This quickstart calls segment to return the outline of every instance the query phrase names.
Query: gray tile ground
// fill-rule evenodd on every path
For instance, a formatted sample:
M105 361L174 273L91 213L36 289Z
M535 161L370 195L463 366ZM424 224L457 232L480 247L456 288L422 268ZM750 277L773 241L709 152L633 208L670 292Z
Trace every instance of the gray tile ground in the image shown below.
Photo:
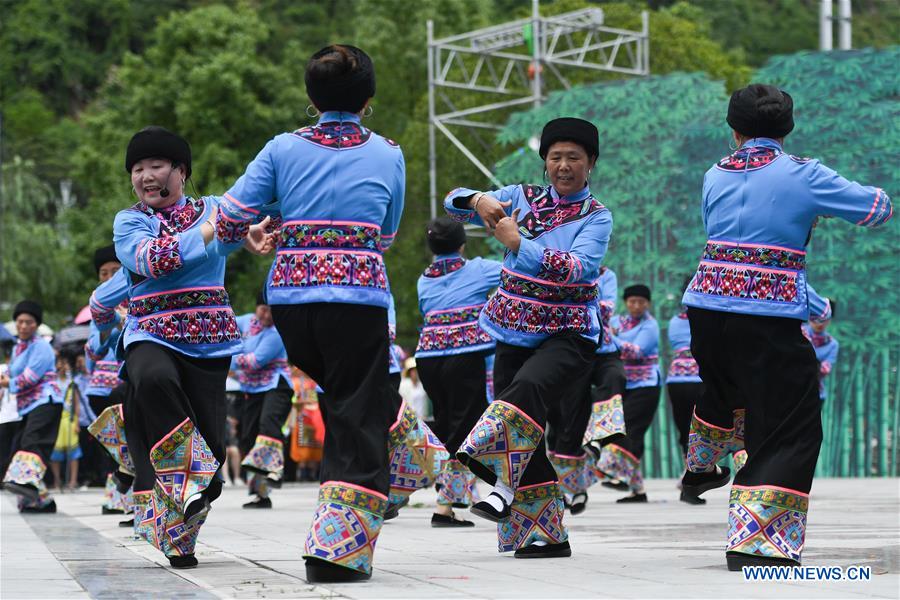
M216 503L198 544L199 569L173 572L159 553L117 526L118 517L99 515L101 493L93 491L58 496L59 514L19 516L8 493L0 495L0 597L7 598L303 598L595 598L697 598L900 598L900 482L896 480L816 480L811 505L804 565L871 566L871 581L745 582L740 574L725 570L723 549L728 496L724 489L709 493L707 506L695 507L679 503L673 481L650 481L648 505L615 505L616 492L594 487L586 513L567 519L574 553L571 559L524 561L495 553L496 536L491 524L477 519L474 529L449 531L429 528L433 491L418 492L399 518L386 524L378 543L375 575L369 583L312 587L305 582L301 546L316 500L315 485L297 485L273 492L274 511L242 511L243 491L230 487Z

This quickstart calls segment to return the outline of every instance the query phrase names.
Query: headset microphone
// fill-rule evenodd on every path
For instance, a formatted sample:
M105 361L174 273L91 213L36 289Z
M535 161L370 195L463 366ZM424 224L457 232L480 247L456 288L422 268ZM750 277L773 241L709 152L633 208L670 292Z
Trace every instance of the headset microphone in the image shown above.
M160 191L160 198L167 198L170 194L168 187L168 182L173 172L175 167L175 163L173 162L170 168L170 171L166 179L166 183Z

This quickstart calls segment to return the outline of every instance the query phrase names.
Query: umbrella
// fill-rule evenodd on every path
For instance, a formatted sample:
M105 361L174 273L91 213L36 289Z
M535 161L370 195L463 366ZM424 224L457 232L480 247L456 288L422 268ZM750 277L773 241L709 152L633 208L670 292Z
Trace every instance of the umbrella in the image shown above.
M85 306L79 311L74 320L74 323L77 325L89 323L92 319L90 310L90 306Z

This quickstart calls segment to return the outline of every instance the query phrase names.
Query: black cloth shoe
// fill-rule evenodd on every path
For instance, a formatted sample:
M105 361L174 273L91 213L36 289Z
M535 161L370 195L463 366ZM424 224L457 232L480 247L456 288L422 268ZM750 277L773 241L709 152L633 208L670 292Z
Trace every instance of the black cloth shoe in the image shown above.
M702 505L706 504L706 500L695 496L692 496L682 491L680 495L680 501L688 504L695 505Z
M713 471L694 473L696 472L686 471L682 479L682 492L690 496L698 497L705 492L728 484L730 480L730 469L726 467L721 467L717 466Z
M205 517L207 516L211 508L211 504L206 495L201 494L200 498L192 502L185 508L184 515L184 522L187 527L193 527Z
M767 557L748 554L729 550L726 554L727 565L729 571L740 571L745 566L801 566L801 562L790 559L779 557Z
M124 510L120 509L113 509L106 506L102 506L101 511L101 513L105 515L110 514L124 514L125 512Z
M198 561L193 554L188 554L190 555L168 557L170 564L173 568L180 569L194 568L198 565Z
M131 519L123 520L118 523L118 526L121 527L133 528L134 526L134 518Z
M277 477L271 473L266 476L265 480L271 488L278 489L282 488L282 479Z
M570 502L568 507L572 515L577 515L585 511L588 498L587 492L579 492L581 493L574 494L571 502Z
M556 544L538 545L530 545L516 550L514 554L515 558L552 558L569 557L572 555L569 541Z
M605 481L600 484L603 486L612 489L622 491L626 491L630 488L627 483L617 480L613 481Z
M648 501L646 493L642 493L638 494L634 494L621 498L616 501L618 503L647 503Z
M384 514L383 518L385 522L386 521L391 520L395 518L399 515L399 510L404 507L409 503L409 498L406 496L400 504L394 505L390 505Z
M474 527L474 523L463 519L457 519L450 515L442 515L434 513L431 520L431 526L437 528L459 528Z
M309 583L338 583L345 582L364 581L371 578L371 573L366 573L342 566L320 559L312 557L306 557L306 581Z
M248 509L272 509L272 504L271 499L267 497L265 498L257 496L255 499L243 504L241 508Z
M486 501L481 501L473 505L470 510L473 514L493 522L498 522L507 518L510 516L510 507L502 497L495 492L491 492L490 496L494 496L500 499L503 505L503 509L499 511Z
M36 501L39 497L39 492L35 486L28 484L21 484L13 482L7 482L2 484L4 489L14 494L21 496L30 501Z
M45 506L41 507L23 507L20 512L23 513L33 514L48 513L57 513L57 507L55 501L51 500L51 502Z

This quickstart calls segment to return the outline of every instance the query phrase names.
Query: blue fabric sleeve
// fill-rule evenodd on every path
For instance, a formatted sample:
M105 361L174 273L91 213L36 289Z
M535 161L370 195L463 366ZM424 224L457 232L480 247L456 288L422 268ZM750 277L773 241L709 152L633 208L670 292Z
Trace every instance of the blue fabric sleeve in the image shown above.
M114 241L117 256L122 265L130 271L147 278L160 278L207 259L207 254L200 226L172 236L158 236L158 228L146 215L128 209L117 214L114 223Z
M382 252L386 250L392 245L399 227L405 202L405 162L402 152L398 149L398 157L393 178L391 184L391 201L381 227L381 246Z
M892 204L888 195L882 189L860 184L846 179L833 170L816 161L811 161L808 165L809 188L815 200L818 214L824 216L836 216L854 224L869 227L877 227L888 221L892 215Z
M484 226L483 222L478 214L467 206L468 199L474 194L483 193L480 191L467 188L455 188L444 198L444 208L450 217L461 222ZM503 208L506 214L511 215L516 200L521 194L521 186L517 184L503 187L497 190L484 192L502 202L510 201L511 205Z

